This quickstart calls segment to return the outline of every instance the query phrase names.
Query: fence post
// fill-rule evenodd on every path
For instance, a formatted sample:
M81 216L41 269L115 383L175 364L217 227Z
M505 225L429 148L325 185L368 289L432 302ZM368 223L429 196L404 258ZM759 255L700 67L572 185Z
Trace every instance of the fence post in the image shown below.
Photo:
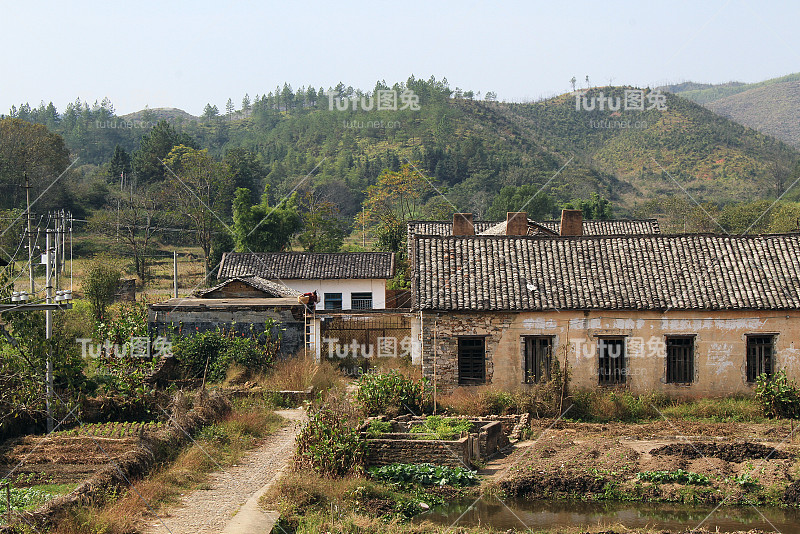
M7 514L7 519L8 525L11 525L12 519L11 509L10 486L10 481L3 484L6 488Z

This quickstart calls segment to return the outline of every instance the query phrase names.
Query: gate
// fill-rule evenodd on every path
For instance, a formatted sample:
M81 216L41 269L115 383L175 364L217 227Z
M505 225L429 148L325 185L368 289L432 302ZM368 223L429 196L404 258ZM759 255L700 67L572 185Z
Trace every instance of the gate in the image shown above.
M323 318L321 322L321 357L356 358L397 357L411 354L411 316L399 314L366 314L364 315L339 315Z

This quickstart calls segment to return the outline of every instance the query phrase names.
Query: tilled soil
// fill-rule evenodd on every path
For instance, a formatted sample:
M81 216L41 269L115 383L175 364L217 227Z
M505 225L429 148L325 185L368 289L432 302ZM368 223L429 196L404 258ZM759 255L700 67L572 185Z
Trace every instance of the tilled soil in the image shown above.
M678 421L673 423L627 424L579 424L561 422L552 428L542 425L541 434L531 442L517 444L516 452L503 461L505 469L494 477L499 487L509 495L542 498L619 499L733 504L739 502L800 505L800 465L795 463L800 447L791 444L789 425L766 424L750 425L735 423L718 424ZM674 472L678 469L707 476L709 484L651 482L637 479L637 473L648 471Z
M727 462L734 462L739 463L755 459L792 459L794 455L763 444L744 442L738 443L679 443L666 445L651 451L650 454L654 456L678 456L682 458L691 459L706 457L718 458Z
M138 438L130 437L120 439L80 436L80 437L56 435L57 436L28 436L16 439L4 445L0 455L0 479L9 478L17 488L41 483L66 484L78 483L89 477L137 446Z

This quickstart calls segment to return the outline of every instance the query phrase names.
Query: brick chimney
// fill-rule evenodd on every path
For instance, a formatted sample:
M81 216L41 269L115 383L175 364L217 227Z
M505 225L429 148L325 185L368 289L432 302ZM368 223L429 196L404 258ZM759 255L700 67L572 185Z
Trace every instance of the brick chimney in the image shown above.
M506 231L506 235L513 236L525 236L528 232L528 221L526 212L507 212Z
M561 216L560 231L560 236L583 236L583 217L582 210L564 209Z
M452 236L462 236L473 235L475 234L473 222L473 213L454 213L453 218L453 225Z

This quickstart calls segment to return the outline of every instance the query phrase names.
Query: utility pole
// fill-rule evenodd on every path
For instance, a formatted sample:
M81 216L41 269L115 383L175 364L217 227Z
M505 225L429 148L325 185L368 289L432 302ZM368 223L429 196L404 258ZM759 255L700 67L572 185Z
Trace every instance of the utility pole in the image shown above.
M53 397L53 370L52 353L50 345L50 340L52 336L52 310L48 309L45 311L46 317L47 360L46 363L46 398L47 420L47 433L52 432L53 428L52 401ZM53 304L52 268L53 264L53 251L51 247L52 230L48 228L46 232L46 304Z
M34 276L33 253L32 217L30 206L30 187L29 180L26 170L24 174L26 194L26 199L28 246L29 255L28 256L30 291L31 299L35 295Z

